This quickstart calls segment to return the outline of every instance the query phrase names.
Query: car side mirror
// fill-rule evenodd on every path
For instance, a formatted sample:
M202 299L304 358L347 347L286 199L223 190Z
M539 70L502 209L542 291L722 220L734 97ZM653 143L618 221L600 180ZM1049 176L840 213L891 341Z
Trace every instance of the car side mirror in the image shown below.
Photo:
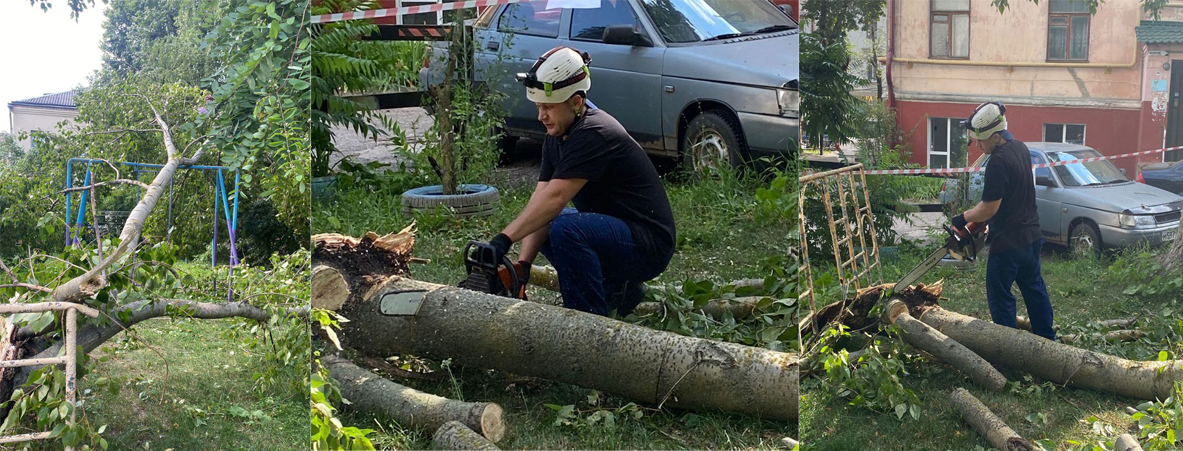
M787 16L792 17L792 10L791 6L787 5L780 5L779 7Z
M637 32L635 28L631 25L613 25L605 28L602 41L607 44L637 46L652 47L653 43L648 37L641 33Z
M1036 186L1043 186L1053 188L1057 188L1058 184L1048 175L1040 175L1036 177Z

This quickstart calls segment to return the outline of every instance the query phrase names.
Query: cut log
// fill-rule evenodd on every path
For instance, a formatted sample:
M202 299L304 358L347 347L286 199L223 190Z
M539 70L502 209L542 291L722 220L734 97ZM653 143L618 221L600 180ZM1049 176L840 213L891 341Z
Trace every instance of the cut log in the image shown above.
M781 438L781 449L787 451L791 451L799 447L799 442L794 439L789 437Z
M928 352L940 360L947 363L968 376L981 387L993 392L999 392L1005 387L1007 379L984 359L954 340L912 317L907 311L907 307L902 301L893 300L888 304L887 317L890 322L900 327L904 341L915 347Z
M433 444L435 449L444 450L472 450L491 451L500 450L496 445L475 432L460 422L454 421L450 421L445 423L437 429L433 437Z
M1116 441L1114 447L1114 451L1143 451L1143 449L1135 438L1132 435L1128 434L1122 434Z
M1116 328L1125 329L1130 327L1136 322L1138 318L1125 318L1123 319L1117 319L1101 321L1099 323L1103 328L1110 329Z
M957 341L988 361L1024 371L1056 383L1097 390L1145 400L1164 399L1172 395L1174 382L1183 380L1183 361L1132 361L1051 341L1039 336L953 312L934 306L918 312L914 308L912 315Z
M689 337L647 328L574 310L393 277L367 290L354 290L355 295L338 311L352 321L343 324L342 341L362 353L375 356L409 354L436 359L452 359L456 363L569 383L646 402L696 409L719 409L747 413L771 419L790 420L798 418L798 360L794 355L765 349ZM396 317L380 315L378 301L384 293L417 289L427 291L418 314L413 317Z
M1104 340L1110 342L1116 342L1133 341L1142 337L1144 333L1138 330L1116 330L1102 334L1098 333L1086 335L1090 337ZM1080 340L1084 336L1077 334L1067 334L1062 336L1060 341L1067 343L1072 343Z
M530 269L529 285L543 288L555 292L560 292L560 287L557 272L552 266L545 266L533 265Z
M342 396L351 402L351 408L366 413L393 419L401 425L428 433L435 431L451 421L458 421L464 428L479 431L482 436L493 442L499 441L504 435L503 409L495 403L476 403L453 400L415 390L380 377L344 359L333 356L326 356L319 359L339 385ZM474 448L455 448L460 449L478 449Z
M1017 316L1016 318L1017 328L1023 330L1030 332L1032 331L1032 329L1030 321L1027 317L1023 316Z
M725 317L728 312L733 318L740 319L750 317L755 311L760 301L766 298L766 296L749 296L730 299L715 299L707 302L702 308L696 309L706 315L716 319ZM634 311L638 315L650 315L661 314L664 308L661 302L641 302Z
M951 401L961 414L963 419L976 431L985 438L993 447L1003 451L1032 451L1041 449L1018 435L979 400L963 388L957 388L952 391Z
M333 310L339 309L349 297L350 291L345 278L334 268L323 265L319 265L313 268L311 280L311 303L314 308Z

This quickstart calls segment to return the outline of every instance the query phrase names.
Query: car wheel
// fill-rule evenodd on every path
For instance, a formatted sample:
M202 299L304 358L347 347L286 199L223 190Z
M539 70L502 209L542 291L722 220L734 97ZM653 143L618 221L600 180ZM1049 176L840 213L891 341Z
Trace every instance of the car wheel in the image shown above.
M743 149L743 144L740 139L740 126L734 119L725 118L720 112L708 111L694 118L688 125L687 130L682 139L682 146L684 158L688 158L690 166L695 172L701 174L713 172L725 164L736 168L742 163Z
M1069 249L1072 254L1077 257L1086 257L1100 253L1102 249L1102 244L1099 232L1092 224L1085 222L1081 222L1072 227L1069 236Z

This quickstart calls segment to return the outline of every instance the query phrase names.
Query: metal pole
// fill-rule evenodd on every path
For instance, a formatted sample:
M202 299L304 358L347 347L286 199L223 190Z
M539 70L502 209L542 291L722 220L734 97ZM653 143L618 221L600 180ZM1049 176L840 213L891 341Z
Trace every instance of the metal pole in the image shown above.
M71 215L71 192L67 192L66 195L67 199L66 208L66 214L65 216L67 224L66 235L67 240L66 241L67 248L69 247L71 239L70 227L68 225L69 218ZM72 159L67 162L66 183L66 189L72 188L72 164L73 160Z

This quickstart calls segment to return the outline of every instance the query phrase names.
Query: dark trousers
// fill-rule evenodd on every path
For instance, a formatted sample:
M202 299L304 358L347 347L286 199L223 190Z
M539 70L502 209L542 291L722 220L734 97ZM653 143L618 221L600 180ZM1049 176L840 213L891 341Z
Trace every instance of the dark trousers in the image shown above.
M986 282L988 305L995 324L1016 328L1016 299L1011 290L1012 284L1017 283L1025 303L1033 333L1052 340L1056 339L1053 327L1053 311L1044 281L1041 275L1040 254L1043 242L1042 238L1032 244L998 253L992 253L988 256Z
M580 213L572 208L567 208L549 225L549 239L541 246L541 251L555 268L558 274L564 307L605 316L614 309L622 316L630 313L643 296L642 282L656 278L665 268L669 261L657 262L647 256L635 243L629 226L620 219L602 214Z

